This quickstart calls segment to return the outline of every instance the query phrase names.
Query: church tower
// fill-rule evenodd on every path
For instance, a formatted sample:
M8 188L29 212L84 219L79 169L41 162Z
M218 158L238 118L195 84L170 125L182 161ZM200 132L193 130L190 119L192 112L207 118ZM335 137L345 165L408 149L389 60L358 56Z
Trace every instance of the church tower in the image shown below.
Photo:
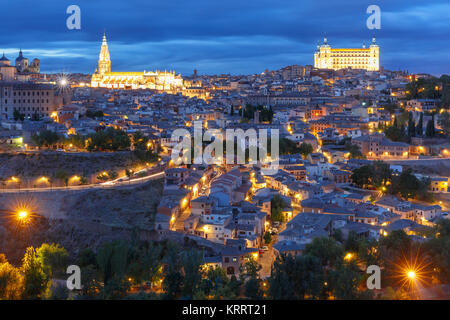
M112 72L111 71L111 63L109 51L106 38L106 35L104 34L100 52L99 56L98 67L98 73L102 75L106 73Z

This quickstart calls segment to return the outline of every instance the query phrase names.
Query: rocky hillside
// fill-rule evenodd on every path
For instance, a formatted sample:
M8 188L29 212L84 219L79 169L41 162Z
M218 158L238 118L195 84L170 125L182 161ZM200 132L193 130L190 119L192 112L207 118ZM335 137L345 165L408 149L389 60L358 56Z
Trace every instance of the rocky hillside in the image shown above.
M28 226L19 226L13 216L3 213L0 217L0 253L5 253L9 260L18 264L27 246L39 246L43 243L58 243L65 247L73 256L81 249L88 247L94 249L104 242L111 241L115 239L130 239L133 228L148 230L152 228L151 220L156 211L162 192L162 180L156 180L139 187L115 190L114 189L85 191L77 193L61 194L59 199L51 198L48 204L40 198L39 204L40 208L35 208L37 212L57 207L64 213L64 218L49 219L36 215ZM29 201L34 200L28 197Z

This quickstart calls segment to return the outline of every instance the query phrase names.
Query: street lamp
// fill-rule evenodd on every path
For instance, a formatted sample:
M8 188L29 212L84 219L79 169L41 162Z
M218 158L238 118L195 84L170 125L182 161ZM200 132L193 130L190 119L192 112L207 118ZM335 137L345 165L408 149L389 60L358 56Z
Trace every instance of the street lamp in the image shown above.
M26 210L22 210L18 212L17 213L17 217L18 219L23 221L24 220L28 217L28 212Z
M353 254L349 252L349 253L346 254L344 258L344 260L348 261L352 260L353 256Z

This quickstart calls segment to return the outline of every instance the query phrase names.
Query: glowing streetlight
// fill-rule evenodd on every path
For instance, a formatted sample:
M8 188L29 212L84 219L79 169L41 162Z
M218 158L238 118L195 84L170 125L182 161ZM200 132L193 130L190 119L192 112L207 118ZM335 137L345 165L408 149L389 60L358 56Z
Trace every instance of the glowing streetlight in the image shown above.
M16 177L12 176L10 179L11 182L17 182L20 180Z
M344 258L344 260L348 261L352 260L353 256L353 254L349 252L349 253L346 254Z
M28 217L28 212L26 210L22 210L17 213L17 217L18 219L23 221L24 220Z
M415 279L416 275L414 271L410 270L407 274L408 278L412 279L411 280Z

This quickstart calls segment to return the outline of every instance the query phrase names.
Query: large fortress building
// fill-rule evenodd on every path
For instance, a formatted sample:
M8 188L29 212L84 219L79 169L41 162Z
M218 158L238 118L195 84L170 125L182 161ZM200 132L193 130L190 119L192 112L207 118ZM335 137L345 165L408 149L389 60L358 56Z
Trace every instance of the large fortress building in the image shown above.
M132 72L111 72L111 60L106 37L104 34L99 57L98 68L92 76L91 83L91 87L95 88L99 87L113 89L150 89L170 93L182 92L185 88L183 79L181 75L177 75L172 71L154 71Z
M371 44L367 49L364 44L362 48L332 48L327 42L327 38L324 38L324 43L317 46L317 50L314 54L314 67L321 69L331 69L336 70L349 68L356 69L361 69L369 71L379 71L380 67L379 62L379 48L374 37Z

